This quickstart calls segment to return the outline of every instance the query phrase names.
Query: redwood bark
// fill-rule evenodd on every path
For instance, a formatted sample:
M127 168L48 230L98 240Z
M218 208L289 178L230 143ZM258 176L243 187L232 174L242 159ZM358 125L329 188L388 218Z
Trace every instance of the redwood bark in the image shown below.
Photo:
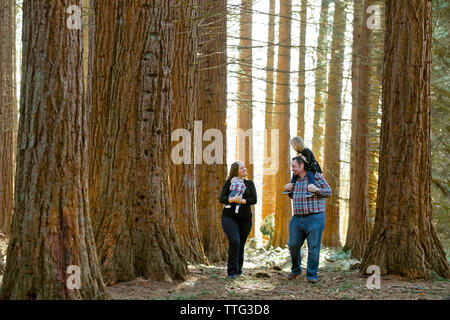
M92 101L90 119L90 178L93 227L103 277L107 284L131 280L140 276L149 279L169 281L173 279L184 279L187 272L187 264L175 230L169 183L170 140L172 109L172 81L173 23L171 16L172 1L158 1L140 0L131 2L98 0L93 2L96 31L93 41L93 68L89 101Z
M80 1L24 0L23 5L23 77L21 89L20 114L17 169L15 191L15 210L12 222L11 235L7 253L7 262L0 299L103 299L108 297L101 277L89 215L87 158L87 113L83 98L82 32L66 28L66 9L73 4L80 6ZM68 285L68 268L71 264L80 267L80 289L71 289Z
M361 273L366 273L368 265L376 265L380 267L381 275L395 274L412 278L431 277L434 272L443 277L450 278L450 273L446 255L433 227L430 187L431 181L430 101L431 44L432 40L432 1L414 0L388 0L386 4L386 34L385 42L382 105L383 111L382 120L380 152L381 156L379 169L380 175L377 199L377 208L374 228L362 261Z
M194 131L194 121L196 116L199 79L197 69L197 34L196 21L198 14L195 8L199 5L197 0L189 0L177 3L173 10L175 25L175 50L173 56L173 65L172 84L173 88L172 115L172 132L177 129L187 130L191 138ZM186 258L189 262L194 264L203 263L208 264L199 235L195 196L194 153L190 152L188 163L178 163L170 162L170 186L172 198L172 206L177 233ZM172 141L172 151L177 144L185 142ZM187 135L181 138L177 136L176 139L188 139ZM190 149L192 145L192 139L188 143Z
M14 208L14 184L15 166L17 146L17 108L16 85L15 37L16 33L15 21L16 7L15 1L11 0L1 0L0 3L0 104L0 207L0 232L6 235L10 233L10 226Z
M306 38L307 20L307 16L308 0L302 0L301 4L300 19L300 33L299 64L298 87L298 96L297 129L297 135L304 139L305 127L305 109L306 105L305 96L305 91L306 71L305 73L306 65Z
M369 229L373 228L373 222L375 217L376 207L376 202L378 183L378 172L379 154L380 134L381 104L383 61L383 40L384 28L373 31L372 51L371 49L372 58L371 75L369 95L369 118L368 122L369 144L369 174L368 191L369 213ZM384 21L382 14L381 21Z
M208 260L212 263L225 260L227 256L227 241L221 226L221 213L223 206L219 203L219 198L223 184L227 178L226 155L226 94L227 90L226 67L227 60L226 45L226 16L227 0L200 0L200 11L198 31L199 37L199 58L198 62L200 79L198 101L198 120L202 122L203 131L210 129L216 129L220 131L223 138L223 154L219 156L222 160L209 165L202 159L203 147L198 145L194 152L199 154L194 155L196 163L201 163L196 166L196 197L200 237Z
M350 165L352 169L352 174L350 184L348 229L346 243L344 248L346 250L352 249L352 257L361 258L365 249L369 235L369 217L368 194L369 170L369 134L368 130L369 108L369 98L371 62L370 48L370 44L372 32L367 26L366 22L368 17L366 8L373 3L373 0L365 0L364 5L362 29L359 46L358 94L355 114L356 118L352 118L352 123L354 123L354 131L352 131L352 137L354 144L351 145L353 156L353 160Z
M272 171L272 148L271 133L273 128L274 116L274 69L275 47L274 43L275 39L275 0L270 0L269 9L268 36L267 61L266 82L265 122L265 138L264 147L265 149L263 167L263 179L262 194L264 194L264 200L262 203L262 221L264 222L265 218L274 213L275 205L275 179L276 175ZM263 238L268 239L264 235Z
M285 186L290 180L290 147L289 143L290 137L290 125L289 121L290 117L290 93L289 84L291 34L291 14L292 7L291 0L280 0L279 43L278 59L275 98L276 101L274 123L275 128L279 130L279 139L277 142L279 146L278 165L278 171L276 176L275 203L275 222L274 235L272 241L273 247L283 247L287 245L288 239L288 232L289 222L292 215L290 198L281 194Z
M323 155L322 150L324 143L324 139L323 135L324 131L324 116L326 93L327 63L328 41L327 35L328 25L328 13L330 0L322 0L321 5L318 40L317 51L317 63L315 73L315 92L314 109L313 132L312 151L314 152L316 160L321 164L323 160Z
M252 106L252 22L252 0L241 0L240 13L240 29L239 52L239 67L237 99L237 130L241 129L244 134L252 130L252 121L253 117ZM237 159L243 161L247 167L248 179L253 180L253 148L252 137L241 137L238 130L236 147L237 151Z
M326 201L326 211L325 227L322 240L324 245L332 247L340 247L339 200L340 178L341 114L342 105L341 98L342 94L343 68L345 41L344 37L346 29L345 8L345 4L341 1L336 1L335 3L332 40L327 102L326 102L325 125L324 167L324 175L335 195Z

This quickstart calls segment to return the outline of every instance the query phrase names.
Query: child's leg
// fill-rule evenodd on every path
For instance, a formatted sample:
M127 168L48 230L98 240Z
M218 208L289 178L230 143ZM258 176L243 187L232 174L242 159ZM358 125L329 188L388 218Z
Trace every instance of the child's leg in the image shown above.
M240 204L236 204L235 213L238 213L239 212ZM242 196L244 194L240 192L238 192L240 193L236 192L238 196Z
M294 183L295 184L297 177L298 176L294 174L296 173L293 173L291 181L291 183Z
M313 184L316 185L316 181L314 177L315 173L311 171L308 170L306 176L307 174L308 181L309 179L309 184Z

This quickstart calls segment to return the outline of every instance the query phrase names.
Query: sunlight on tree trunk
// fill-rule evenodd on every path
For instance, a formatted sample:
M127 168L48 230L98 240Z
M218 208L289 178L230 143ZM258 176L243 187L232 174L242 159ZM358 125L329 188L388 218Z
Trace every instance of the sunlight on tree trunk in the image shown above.
M306 40L307 18L308 0L302 0L301 4L300 19L300 36L299 61L298 92L297 129L297 135L304 139L305 131L305 110L306 102L305 98L306 66Z
M290 92L289 85L291 30L291 0L280 0L279 44L277 73L276 82L274 127L279 130L279 138L278 143L279 147L278 164L278 171L276 175L275 204L275 224L274 235L272 241L273 247L283 247L287 245L288 239L288 227L290 219L292 215L290 198L285 195L281 194L285 186L290 180L290 147L289 143L290 137L290 125L289 121L290 117Z
M275 0L270 0L269 16L268 35L267 61L266 82L266 86L265 90L266 94L265 109L265 131L263 177L262 193L264 196L264 201L262 201L262 218L263 224L267 217L274 213L275 205L275 174L271 173L272 161L272 156L271 152L272 148L271 133L273 128L274 114L274 71L275 45L274 47L275 35ZM267 236L263 236L264 239L268 240Z
M345 11L345 4L337 0L335 4L331 50L331 56L328 88L328 94L326 103L325 124L324 170L324 176L329 184L333 193L332 197L326 201L325 230L324 228L322 241L324 245L332 247L340 247L339 209L340 169L340 156L341 116L342 104L341 99L342 93L343 71L345 41L344 37L346 28Z
M315 73L315 90L314 109L313 132L312 151L314 152L316 160L320 163L323 161L322 150L324 142L323 134L324 128L324 113L326 98L327 61L328 43L327 35L328 27L328 13L330 0L322 0L321 5L318 40L317 51L317 61Z

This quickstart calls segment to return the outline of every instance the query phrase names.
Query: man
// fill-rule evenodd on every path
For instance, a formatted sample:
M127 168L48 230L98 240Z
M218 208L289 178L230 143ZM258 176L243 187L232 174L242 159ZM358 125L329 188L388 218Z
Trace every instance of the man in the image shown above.
M331 188L323 176L319 173L315 173L315 178L317 186L309 183L304 166L305 162L300 155L292 159L292 172L298 176L294 186L292 182L285 186L285 190L293 190L293 193L289 195L293 200L293 215L289 225L289 239L288 244L290 252L292 263L291 273L287 276L290 281L302 273L301 262L301 248L306 238L308 247L307 272L306 277L309 283L316 283L318 280L317 272L319 263L321 239L323 230L325 225L325 198L332 196ZM313 196L308 197L308 192L314 193Z

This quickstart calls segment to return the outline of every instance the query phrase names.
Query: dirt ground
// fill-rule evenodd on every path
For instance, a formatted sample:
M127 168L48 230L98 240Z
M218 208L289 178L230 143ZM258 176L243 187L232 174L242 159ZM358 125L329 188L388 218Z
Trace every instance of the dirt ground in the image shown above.
M286 276L290 271L290 257L287 249L266 250L262 248L256 249L247 248L242 277L231 280L226 278L226 263L218 263L210 266L204 265L190 265L188 278L184 281L175 281L171 283L151 281L140 279L134 281L121 283L107 288L112 299L144 299L167 300L255 300L314 300L323 299L378 300L432 300L450 299L450 281L437 276L431 280L410 280L396 276L389 276L381 277L380 289L368 289L367 284L368 276L361 277L357 269L359 261L350 259L346 253L326 248L322 248L319 269L319 282L315 284L308 283L305 279L307 250L302 251L302 265L304 270L302 275L291 281L287 280Z
M304 270L303 274L290 281L285 277L290 271L291 263L288 249L279 248L267 250L262 247L256 248L246 247L243 275L238 278L231 280L226 277L226 263L222 262L211 265L189 265L189 274L185 281L160 282L141 279L121 283L108 287L108 291L112 299L189 300L316 300L322 299L391 300L432 300L450 299L450 280L441 278L436 275L430 280L411 280L395 276L389 276L381 277L380 288L370 290L367 286L368 276L360 276L358 269L359 261L350 259L349 253L329 248L322 248L320 257L319 270L319 282L315 284L308 283L305 277L307 252L306 245L302 248L302 266ZM6 242L4 237L0 237L0 284L6 260Z

